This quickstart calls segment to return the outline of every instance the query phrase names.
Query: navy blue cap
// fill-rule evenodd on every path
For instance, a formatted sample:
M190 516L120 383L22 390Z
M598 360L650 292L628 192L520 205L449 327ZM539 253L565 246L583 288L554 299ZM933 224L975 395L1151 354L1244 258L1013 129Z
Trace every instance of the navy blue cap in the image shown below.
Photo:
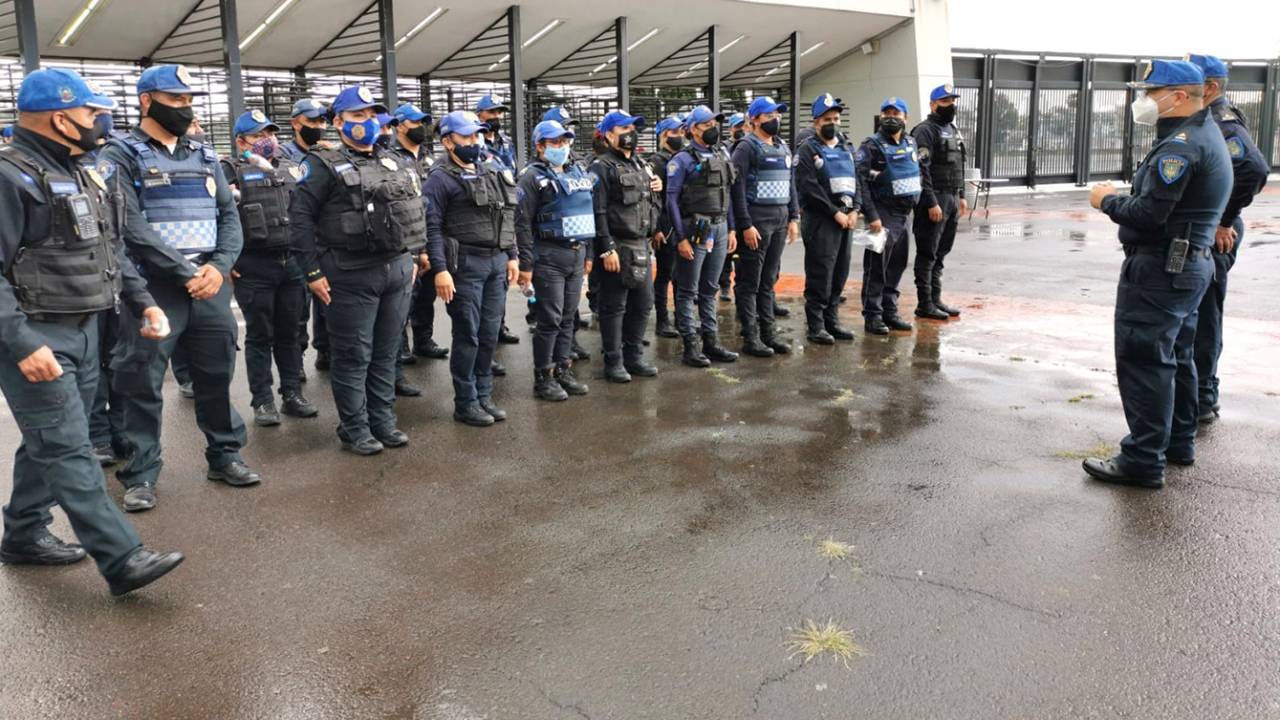
M534 144L544 140L551 140L566 136L574 139L575 135L574 132L566 128L557 121L553 120L543 120L536 125L532 134L532 140Z
M1206 55L1189 54L1183 58L1198 67L1206 79L1213 78L1226 78L1230 74L1226 63L1216 56Z
M664 131L676 130L682 127L682 122L678 116L671 115L661 119L655 126L655 135L660 136Z
M432 117L429 113L423 111L415 105L410 103L406 103L397 107L394 113L394 117L397 122L408 120L414 122L421 122Z
M833 97L830 93L824 93L815 99L812 106L812 115L815 119L827 112L834 109L843 113L845 109L841 99Z
M933 89L930 94L930 102L935 102L939 100L950 98L959 98L960 96L956 91L952 84L948 83L939 86Z
M543 121L554 121L559 123L565 127L570 127L578 124L578 121L572 118L567 110L558 105L552 107L545 112L541 119Z
M691 127L695 125L713 120L720 122L724 122L725 116L721 113L717 113L713 111L706 105L699 105L689 112L683 120L685 127Z
M18 94L17 103L19 112L46 112L87 106L97 109L113 110L116 106L115 101L87 82L76 72L68 69L52 68L38 70L26 76L22 83Z
M381 127L390 127L396 125L396 120L389 113L383 112L379 112L376 117Z
M468 137L488 128L479 119L473 111L454 111L445 115L439 122L439 135L456 134Z
M753 118L766 113L777 112L783 113L788 112L789 108L787 104L775 102L771 97L763 96L754 99L747 110L747 116Z
M732 128L743 124L746 120L746 116L742 113L734 113L729 116L727 124Z
M325 103L321 101L313 99L302 99L293 104L290 114L291 118L301 115L309 119L315 119L327 116L328 109Z
M13 136L14 129L14 125L6 125L0 132L0 137L9 138Z
M905 115L909 114L908 104L902 98L894 96L887 99L883 102L880 108L881 113L888 108L895 108Z
M335 116L341 112L361 110L372 107L378 113L384 114L388 111L384 105L376 101L371 93L367 88L360 86L353 86L343 89L334 100L331 106L331 111Z
M254 109L244 113L239 117L234 125L233 132L237 136L257 133L267 128L278 131L279 127L274 123L260 110Z
M617 127L629 125L634 125L638 128L642 128L646 123L644 116L633 116L623 110L614 110L605 115L595 127L597 131L603 134Z
M192 86L193 80L186 67L182 65L167 64L150 67L143 71L137 83L136 89L138 94L157 91L175 94L204 95L208 93L196 89Z
M494 98L492 95L484 95L477 103L474 110L477 112L488 110L497 110L495 109L507 110L508 106L499 99Z
M1179 86L1202 85L1204 81L1204 76L1199 67L1189 61L1175 60L1163 60L1157 59L1149 62L1145 69L1141 80L1128 83L1129 86L1138 89L1148 89L1172 86Z

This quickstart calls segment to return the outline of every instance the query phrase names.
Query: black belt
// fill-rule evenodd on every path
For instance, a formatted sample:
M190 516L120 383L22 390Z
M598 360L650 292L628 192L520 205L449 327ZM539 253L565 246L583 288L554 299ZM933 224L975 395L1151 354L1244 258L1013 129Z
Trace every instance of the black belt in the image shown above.
M95 317L96 313L33 313L27 315L28 320L38 322L65 325L78 327L83 325L91 318Z
M587 241L583 241L555 238L536 238L534 244L547 244L562 248L573 250L579 250L585 247Z
M1151 255L1163 257L1167 255L1168 248L1164 246L1136 245L1123 245L1125 257L1131 257L1134 255ZM1204 257L1209 258L1212 250L1208 247L1198 248L1192 247L1188 253L1188 258Z
M698 213L691 213L690 215L695 222L704 219L708 220L712 224L718 224L727 221L727 214L717 215L710 215Z
M507 252L502 248L473 246L459 243L458 248L459 252L471 256L492 257L499 254Z

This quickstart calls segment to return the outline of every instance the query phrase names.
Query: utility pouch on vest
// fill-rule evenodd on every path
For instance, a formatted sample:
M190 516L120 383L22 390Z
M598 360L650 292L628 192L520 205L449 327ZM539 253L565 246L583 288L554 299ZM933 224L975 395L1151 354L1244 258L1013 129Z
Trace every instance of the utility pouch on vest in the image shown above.
M459 260L459 244L455 239L446 236L444 240L444 247L446 263L446 269L451 275L457 273L459 269L458 258Z
M620 281L623 286L629 289L642 288L649 280L648 273L650 265L650 258L647 246L643 248L634 248L623 246L617 248L620 265Z
M1179 274L1183 272L1186 260L1190 247L1189 239L1184 238L1175 238L1170 244L1167 254L1165 271L1171 274Z
M245 240L260 243L267 241L269 237L267 221L264 208L259 202L241 205L241 211L244 217L244 222L242 223Z

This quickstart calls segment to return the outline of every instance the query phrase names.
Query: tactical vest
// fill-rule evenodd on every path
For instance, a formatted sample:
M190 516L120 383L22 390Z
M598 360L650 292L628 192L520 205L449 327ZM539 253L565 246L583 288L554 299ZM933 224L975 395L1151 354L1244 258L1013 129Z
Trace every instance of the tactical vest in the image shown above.
M774 206L785 205L789 203L791 192L791 155L785 147L772 143L766 144L752 134L743 141L749 143L753 153L753 160L750 171L745 179L746 199L749 204Z
M503 247L509 247L514 241L514 211L517 204L516 189L518 184L515 173L501 156L491 153L489 157L483 161L487 169L498 178L503 191L504 204L502 213L503 221L499 231L504 243Z
M261 250L279 250L289 247L289 202L296 185L299 166L288 159L280 158L276 167L269 171L254 165L238 157L232 164L236 174L234 179L240 192L239 212L244 238L244 249L248 251Z
M575 166L567 166L562 173L557 173L542 163L538 162L528 167L527 172L535 173L538 179L539 201L537 213L532 222L535 239L540 240L567 243L575 245L589 241L595 237L595 221L592 189L595 182L595 178Z
M135 182L142 214L152 228L167 245L188 256L210 253L216 249L218 232L216 191L217 155L212 147L184 139L179 141L187 144L188 153L185 159L178 160L164 153L157 152L149 140L130 134L124 138L110 140L130 150L136 161L137 178Z
M964 186L964 174L965 148L962 133L952 124L942 125L938 124L939 135L936 148L931 149L930 167L932 183L936 189L946 192L954 192L962 190Z
M877 134L874 139L884 158L884 167L875 177L877 195L883 198L890 198L906 201L913 205L919 199L921 192L920 170L914 141L904 131L902 141L896 145L888 143L881 134Z
M122 286L120 270L115 252L116 230L112 209L117 198L108 193L104 183L94 170L77 169L74 177L68 173L47 170L15 145L0 146L0 158L16 167L22 175L38 184L44 196L44 202L31 205L33 216L27 219L20 245L6 276L13 288L21 311L30 314L85 314L115 308Z
M310 154L323 162L334 175L347 195L347 202L330 202L325 205L317 224L317 239L321 246L357 252L389 253L400 252L425 241L426 220L417 171L392 158L391 154L375 150L371 155L345 150L316 150Z
M502 235L502 230L506 193L504 181L496 174L487 170L478 172L465 169L450 160L446 160L432 167L431 172L444 172L455 178L464 190L465 198L464 202L452 202L444 209L443 234L462 245L490 249L507 248L511 246Z
M701 154L692 147L681 150L690 155L694 162L693 171L687 175L680 195L679 204L682 215L699 214L713 216L724 216L729 208L729 190L733 180L732 166L720 148L709 150L705 156Z
M613 169L615 182L609 183L606 210L610 235L619 240L647 240L652 236L656 222L653 195L650 184L654 176L647 163L626 160L613 153L607 153L599 158L600 162Z
M857 181L853 156L843 144L831 147L814 136L809 142L811 147L817 151L821 164L819 171L822 180L838 205L845 207L853 207L857 196Z

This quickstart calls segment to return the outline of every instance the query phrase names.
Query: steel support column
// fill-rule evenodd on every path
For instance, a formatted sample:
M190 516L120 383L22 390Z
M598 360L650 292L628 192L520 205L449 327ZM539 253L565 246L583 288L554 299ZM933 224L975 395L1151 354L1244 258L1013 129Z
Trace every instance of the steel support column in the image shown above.
M794 147L799 130L800 116L800 76L798 68L799 53L798 48L799 44L798 32L793 31L789 37L789 85L791 98L788 116L788 145Z
M1135 96L1134 90L1130 87L1126 92L1126 99L1124 111L1124 120L1121 173L1123 181L1130 182L1134 174L1133 152L1134 148L1134 124L1132 120L1132 113L1131 104ZM1130 81L1135 81L1139 79L1142 66L1141 62L1136 62L1131 67Z
M382 58L381 63L381 74L383 85L383 102L391 112L398 105L396 55L394 25L394 0L377 0L377 6L379 26L379 41Z
M1038 140L1039 122L1039 94L1041 79L1041 74L1044 61L1042 56L1036 61L1029 104L1029 112L1028 139L1026 153L1026 164L1027 186L1031 188L1036 188L1037 166L1036 148Z
M1090 179L1092 128L1092 92L1094 61L1090 58L1084 58L1082 62L1080 87L1077 99L1077 138L1075 144L1077 152L1075 185L1086 186Z
M988 53L983 56L983 66L979 102L978 132L980 147L980 156L981 168L983 177L993 177L994 167L994 105L995 99L994 85L996 66L996 61L993 55Z
M708 94L708 105L713 112L719 112L720 86L720 65L718 55L718 25L711 25L708 30L707 50L708 80L707 86Z
M1267 64L1266 83L1264 92L1260 126L1255 137L1260 150L1264 155L1269 165L1276 165L1273 159L1277 130L1277 123L1280 123L1280 117L1277 117L1277 96L1280 92L1280 64L1274 61Z
M615 65L616 81L618 100L618 107L629 111L629 98L629 67L628 50L627 17L620 16L615 21L615 54L617 58Z
M17 27L17 35L22 63L25 73L30 73L39 69L40 64L38 35L34 5L34 0L14 0L14 10Z
M520 7L512 4L507 11L509 61L508 65L510 92L508 101L511 123L512 139L518 168L525 164L525 141L526 131L524 82L522 75L522 49L520 15Z
M230 124L234 126L235 121L245 110L244 85L239 46L236 0L219 0L219 10L222 40L222 50L226 77ZM232 142L234 147L234 131L229 127Z

